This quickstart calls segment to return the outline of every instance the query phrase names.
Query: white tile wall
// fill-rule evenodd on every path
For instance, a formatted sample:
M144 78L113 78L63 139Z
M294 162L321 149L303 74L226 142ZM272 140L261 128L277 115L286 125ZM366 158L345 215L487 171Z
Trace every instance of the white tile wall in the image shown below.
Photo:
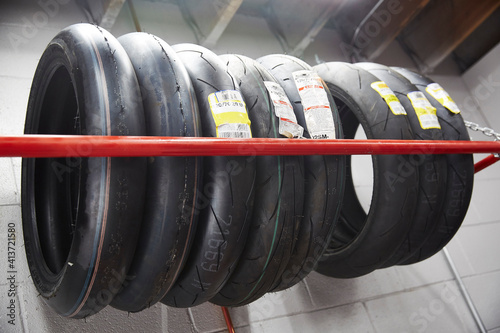
M265 294L265 296L247 306L235 308L232 312L234 315L234 320L240 325L244 325L256 321L268 320L277 317L281 317L293 314L307 312L311 309L315 308L308 291L304 283L299 283L291 288L282 292Z
M454 282L446 282L433 285L415 289L415 290L365 302L368 313L377 332L474 332L476 329L475 324Z
M459 231L449 246L449 250L456 263L457 267L463 275L467 276L488 273L493 271L500 270L500 261L498 255L500 252L500 242L498 242L498 237L500 230L500 222L487 223L471 226L463 226Z
M498 45L493 49L477 63L473 66L463 75L464 81L472 95L473 99L479 106L483 114L487 119L488 125L494 128L500 127L500 118L498 108L500 101L500 66L498 66L498 59L500 59L500 45Z
M493 195L490 189L500 186L500 180L496 174L495 178L485 179L477 177L474 184L473 195L469 209L470 211L464 223L466 225L498 221L498 217L496 207L497 200L495 195ZM498 165L493 165L491 171L495 167Z
M489 273L477 275L465 278L464 282L473 300L476 305L486 329L491 330L500 328L500 318L499 314L500 304L500 300L498 297L494 298L490 295L500 295L500 271L494 271Z
M414 289L414 288L431 284L452 279L452 276L441 253L440 253L425 261L414 265L403 267L393 267L376 271L368 275L354 279L335 279L323 276L315 272L310 274L305 280L309 288L314 305L319 308L331 307L339 305L349 304L355 302Z
M2 176L0 179L0 205L10 205L19 203L18 188L15 181L15 177L14 170L11 158L2 158L0 161L0 173Z
M387 268L356 279L333 279L314 273L292 289L281 293L268 295L248 306L230 310L237 332L478 332L461 295L456 290L456 284L443 255L440 253L426 261L412 266ZM20 173L21 159L0 157L0 332L225 332L225 323L219 307L208 303L189 309L174 309L158 304L147 310L136 314L128 314L109 308L86 320L70 320L58 316L39 298L29 276L22 241L20 201ZM86 16L73 2L59 7L57 12L30 34L28 28L29 23L41 8L37 1L4 1L0 6L0 135L15 135L23 132L25 110L32 78L37 62L47 43L59 30L71 23L86 21ZM500 219L496 216L497 191L500 180L500 163L478 174L470 210L463 227L448 248L488 330L500 333L499 309L500 303L500 246L496 236L500 234ZM498 112L484 103L479 103L469 91L470 86L493 67L500 68L497 56L496 61L488 60L488 67L479 65L461 79L450 61L432 76L445 87L462 107L464 118L483 124L495 124ZM263 20L236 16L214 50L219 53L235 52L254 57L282 51ZM149 2L136 8L144 30L157 34L169 43L195 42L194 35L183 21L176 6ZM7 280L6 253L6 225L10 222L15 223L17 232L17 315L16 326L9 325L6 311L9 285ZM305 58L312 66L317 61L344 60L335 31L324 30L305 52ZM411 62L401 51L397 44L392 44L378 61L391 65L413 66ZM125 6L111 32L117 36L134 30L128 8ZM358 186L360 196L368 198L371 191L368 172L361 170ZM16 46L11 36L22 36L22 43ZM482 140L481 135L473 134L474 140Z
M364 332L368 333L375 332L372 324L362 303L358 303L349 305L306 313L293 315L286 317L280 317L273 320L258 322L253 322L250 326L236 327L237 333L272 332L294 332L298 333L309 332L337 332L341 333L358 332Z
M0 93L0 105L2 105L2 109L0 111L0 119L8 119L10 120L0 122L0 132L4 135L19 135L23 134L24 130L25 111L27 106L31 84L31 78L27 79L7 76L0 76L0 87L10 87L7 89L4 88L2 93Z

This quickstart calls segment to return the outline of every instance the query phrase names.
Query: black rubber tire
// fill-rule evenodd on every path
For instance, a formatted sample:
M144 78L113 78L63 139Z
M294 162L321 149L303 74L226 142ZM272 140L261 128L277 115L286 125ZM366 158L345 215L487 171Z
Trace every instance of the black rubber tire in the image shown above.
M42 299L59 314L66 317L83 318L98 312L110 302L124 281L135 251L144 203L146 172L146 158L69 158L22 159L22 208L24 240L28 264L32 279ZM49 43L40 60L33 80L26 117L25 134L130 135L145 135L145 125L142 104L136 102L140 93L132 65L124 49L110 33L92 24L75 24L63 30Z
M405 172L404 168L410 164L410 157L406 155L373 155L373 194L368 215L364 210L359 201L354 187L351 169L351 156L347 156L346 185L340 219L334 231L330 245L316 269L319 273L336 278L350 278L367 274L380 267L392 256L402 243L411 226L415 210L418 187L418 172ZM369 139L388 139L411 140L413 136L407 117L403 115L395 115L381 96L370 85L380 79L362 69L348 63L332 62L315 66L314 69L326 83L338 106L345 137L349 139L353 139L360 124ZM398 177L405 177L403 182L392 182L391 180Z
M131 267L127 274L134 277L124 285L122 290L117 294L111 304L115 308L131 312L138 312L160 301L175 282L186 260L193 241L198 217L194 210L194 206L201 182L201 158L193 157L150 157L148 163L145 212L143 216L137 249ZM201 135L198 107L191 82L187 72L174 50L162 40L155 36L144 33L129 33L118 39L130 57L140 86L145 115L147 135L154 136L182 136L195 137Z
M238 157L227 157L216 156L204 158L203 177L204 181L203 192L197 196L201 199L195 208L199 211L199 221L194 243L185 266L176 283L162 300L164 304L177 307L192 307L213 298L225 284L232 272L244 247L251 219L255 176L255 159L244 156ZM180 44L173 47L188 70L196 95L199 107L203 137L216 137L216 128L208 99L210 94L223 90L239 90L236 81L226 70L222 61L214 53L203 47L191 44Z
M407 259L422 246L424 242L428 237L436 228L439 217L442 212L446 190L447 170L447 163L445 155L436 155L429 154L425 155L412 155L411 161L413 167L419 173L419 191L417 201L417 206L412 226L403 243L396 253L384 265L384 267L389 267ZM360 63L355 65L362 68L384 81L390 89L391 88L407 112L413 134L415 140L442 140L443 138L441 129L435 128L423 129L420 124L412 104L407 95L407 94L420 90L412 84L400 74L386 66L372 63Z
M286 267L291 254L293 235L302 218L302 210L304 191L303 158L296 156L256 156L256 162L257 170L255 188L255 199L252 215L252 221L245 248L233 273L221 291L210 302L223 306L240 306L251 302L261 297L274 285L278 282ZM268 138L283 138L279 133L278 119L275 115L274 105L264 83L266 81L276 82L273 76L261 65L254 60L243 56L235 55L220 55L227 68L235 76L243 96L247 103L251 126L254 137ZM249 154L254 155L255 151L249 150Z
M272 291L279 291L290 287L302 280L309 273L316 268L318 262L329 244L331 236L338 219L343 198L346 169L346 156L334 155L336 156L304 156L305 179L304 210L304 216L297 234L297 241L294 247L291 258L279 284L275 285ZM303 70L313 70L308 64L294 57L283 55L268 55L257 60L271 72L283 88L291 102L299 124L304 128L304 137L310 138L306 123L302 101L293 77L293 72ZM334 101L327 88L323 85L327 94L332 113L335 130L335 138L340 139L344 138L340 118Z
M474 176L474 164L472 154L446 154L447 166L447 185L444 200L443 208L436 223L438 225L425 241L423 245L408 258L398 264L412 264L426 259L432 256L441 250L452 238L461 226L467 212L470 202L472 193ZM437 113L441 126L444 140L457 140L470 141L467 129L460 113L453 113L448 110L426 91L426 87L435 81L421 75L406 69L400 68L391 68L405 77L421 91L424 93L433 106L437 109Z

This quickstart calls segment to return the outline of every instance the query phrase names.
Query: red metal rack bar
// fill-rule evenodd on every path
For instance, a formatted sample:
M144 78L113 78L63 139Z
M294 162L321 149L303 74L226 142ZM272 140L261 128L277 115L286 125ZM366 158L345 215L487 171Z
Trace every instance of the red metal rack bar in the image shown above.
M452 141L410 140L314 140L270 139L259 138L249 139L189 138L185 137L93 136L28 135L20 136L0 137L0 157L68 157L72 156L87 157L101 157L108 156L112 157L129 156L237 156L260 155L343 155L366 154L436 154L459 153L500 153L500 142L490 141Z
M500 142L490 141L451 141L355 140L302 140L268 139L257 138L251 139L188 138L182 137L145 137L87 136L33 135L0 137L0 157L101 157L108 156L112 157L129 156L216 156L281 155L344 155L367 154L435 154L458 153L500 153ZM476 173L493 164L500 159L497 155L493 154L474 164ZM228 309L222 306L223 315L230 333L235 333Z
M477 173L482 170L495 163L500 159L496 154L492 154L477 162L474 166L475 173Z

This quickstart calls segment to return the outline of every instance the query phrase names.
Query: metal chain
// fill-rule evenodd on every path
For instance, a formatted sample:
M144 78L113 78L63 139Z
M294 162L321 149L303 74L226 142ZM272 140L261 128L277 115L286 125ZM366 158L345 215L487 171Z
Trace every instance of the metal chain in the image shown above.
M492 129L487 127L483 127L479 126L479 124L473 122L465 121L464 119L465 126L471 130L481 132L486 136L489 137L494 137L496 141L500 140L500 133L496 132Z
M500 133L496 132L492 129L487 127L480 127L479 124L472 122L464 120L465 126L471 130L481 132L486 136L489 137L494 137L496 142L500 140ZM496 153L493 154L496 158L500 158L500 154Z

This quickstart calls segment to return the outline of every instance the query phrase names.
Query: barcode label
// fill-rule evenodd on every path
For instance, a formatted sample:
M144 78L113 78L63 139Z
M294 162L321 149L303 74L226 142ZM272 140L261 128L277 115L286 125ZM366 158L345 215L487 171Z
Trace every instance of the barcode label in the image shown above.
M225 91L220 91L210 94L208 98L212 112L216 115L224 113L237 112L246 114L246 106L240 92L235 90L223 90Z
M241 95L238 91L230 90L226 90L224 91L220 91L216 93L215 93L217 98L220 100L224 101L231 100L242 100Z
M372 89L374 89L385 101L394 115L407 115L406 111L392 90L387 86L385 82L381 81L376 81L371 84Z
M223 138L252 138L250 128L247 124L237 124L231 123L233 124L223 124L218 127L218 137Z
M389 107L394 114L399 115L405 115L407 114L404 108L400 102L399 101L393 101L388 103Z
M251 138L250 121L247 112L245 103L240 92L236 90L225 90L213 93L208 96L208 99L212 114L216 127L217 137L230 138Z
M414 91L416 92L411 92L407 95L410 100L421 125L422 129L438 128L439 130L441 127L438 118L436 114L436 108L433 107L423 93L419 91Z
M435 99L442 105L446 108L451 112L456 114L460 113L460 110L457 105L451 97L439 84L435 83L431 83L426 87L426 91Z
M439 125L437 117L433 115L429 114L425 114L418 117L421 124L422 128L426 129L431 128L439 128L441 127L436 127Z

